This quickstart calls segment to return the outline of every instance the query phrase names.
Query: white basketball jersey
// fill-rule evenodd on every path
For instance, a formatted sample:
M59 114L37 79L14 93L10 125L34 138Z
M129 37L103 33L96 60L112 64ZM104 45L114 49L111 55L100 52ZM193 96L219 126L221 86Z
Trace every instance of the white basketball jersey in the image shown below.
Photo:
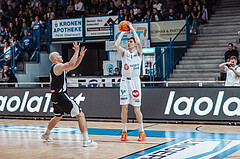
M130 51L129 50L125 50L124 55L122 58L122 77L138 77L140 76L140 72L141 62L142 58L139 57L136 49L133 53L128 52Z

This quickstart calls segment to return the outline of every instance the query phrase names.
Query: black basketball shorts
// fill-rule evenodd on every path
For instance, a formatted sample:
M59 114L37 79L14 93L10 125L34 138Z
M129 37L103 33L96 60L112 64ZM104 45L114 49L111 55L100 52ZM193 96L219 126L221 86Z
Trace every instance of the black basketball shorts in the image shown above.
M67 93L53 93L52 95L52 99L51 99L53 104L54 112L55 116L59 117L63 115L64 113L69 114L73 117L79 114L82 110L75 101L68 96Z

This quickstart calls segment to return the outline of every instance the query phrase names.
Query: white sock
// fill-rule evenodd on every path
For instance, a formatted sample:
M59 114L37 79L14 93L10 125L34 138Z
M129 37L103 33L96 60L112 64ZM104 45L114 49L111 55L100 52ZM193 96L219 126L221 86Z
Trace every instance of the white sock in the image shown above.
M87 130L86 132L84 132L82 133L83 137L83 140L86 141L89 139Z
M48 128L45 133L45 134L49 135L50 134L50 130Z
M138 124L140 125L140 129L138 130L143 131L144 131L143 124L143 123Z
M127 131L127 123L122 123L122 127L123 131Z

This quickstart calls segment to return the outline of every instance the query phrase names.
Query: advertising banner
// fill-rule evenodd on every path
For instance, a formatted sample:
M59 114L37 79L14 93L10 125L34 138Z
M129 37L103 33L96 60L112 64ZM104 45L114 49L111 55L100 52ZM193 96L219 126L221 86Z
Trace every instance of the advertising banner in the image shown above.
M222 88L217 88L142 88L142 104L141 109L145 120L146 119L171 120L194 121L240 121L240 97L238 88ZM51 102L51 94L49 90L44 88L40 89L25 89L17 88L13 89L1 89L0 98L0 115L25 116L43 116L41 117L53 116L53 110ZM69 96L73 98L83 109L87 117L108 118L120 118L119 92L120 92L119 88L69 88ZM134 112L132 107L129 107L129 118L135 118Z
M132 24L138 35L141 40L147 40L149 38L148 29L148 23L134 23ZM116 41L118 37L121 32L119 31L118 24L115 24L114 27L114 41ZM133 37L134 36L131 30L128 34L123 36L122 41L127 41L129 37Z
M52 20L52 39L56 39L77 38L81 38L82 36L82 18L75 18L73 19L56 19Z
M179 32L186 23L186 20L174 20L176 21L171 21L155 22L151 22L150 24L150 28L151 32L150 33L151 39L151 43L157 43L166 42L170 42L170 37L173 39ZM178 37L177 37L175 41L177 42L180 41L186 41L186 27L185 27Z
M85 29L86 37L90 37L103 36L110 36L110 26L112 23L112 22L116 21L117 18L118 20L118 16L101 16L99 17L86 17L85 20Z

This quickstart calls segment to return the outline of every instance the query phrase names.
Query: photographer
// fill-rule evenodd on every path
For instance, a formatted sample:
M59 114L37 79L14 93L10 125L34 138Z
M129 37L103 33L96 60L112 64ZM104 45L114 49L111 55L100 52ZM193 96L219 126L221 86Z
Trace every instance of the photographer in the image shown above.
M237 58L235 56L231 56L229 60L231 61L227 62L226 62L219 65L219 67L227 73L226 82L225 81L225 86L240 86L240 69L238 65L237 64Z

